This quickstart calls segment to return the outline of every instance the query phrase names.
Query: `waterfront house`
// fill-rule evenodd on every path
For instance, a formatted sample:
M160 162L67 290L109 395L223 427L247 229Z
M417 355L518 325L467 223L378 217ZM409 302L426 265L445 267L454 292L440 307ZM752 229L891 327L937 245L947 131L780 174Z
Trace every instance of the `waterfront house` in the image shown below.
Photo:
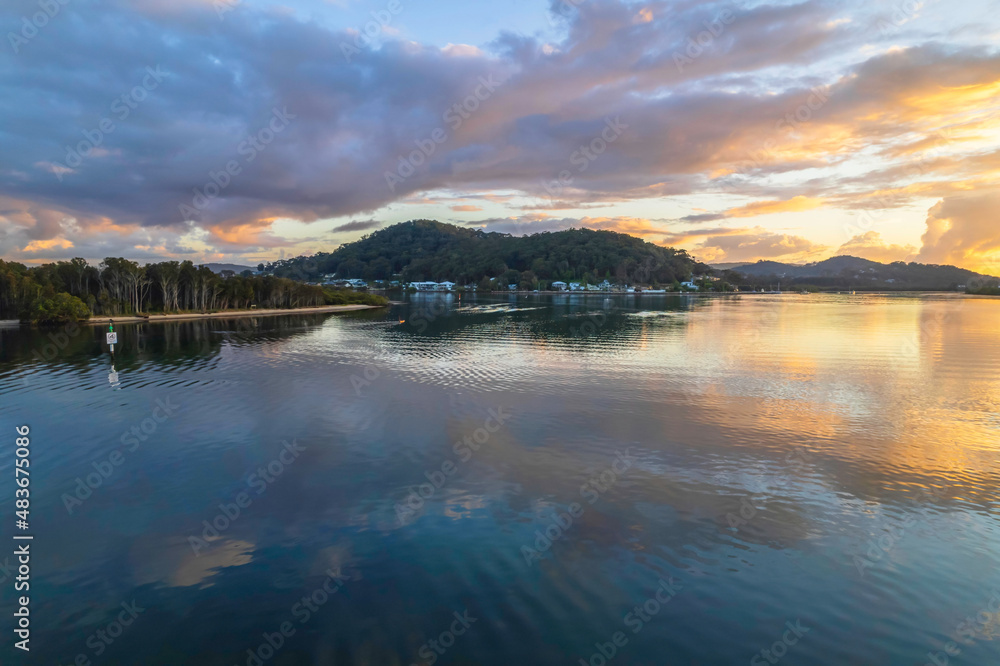
M325 286L332 286L342 288L364 289L368 287L368 285L366 281L362 279L336 279L327 274L321 284Z
M567 289L567 283L560 281L553 281L551 285L552 290L563 291Z

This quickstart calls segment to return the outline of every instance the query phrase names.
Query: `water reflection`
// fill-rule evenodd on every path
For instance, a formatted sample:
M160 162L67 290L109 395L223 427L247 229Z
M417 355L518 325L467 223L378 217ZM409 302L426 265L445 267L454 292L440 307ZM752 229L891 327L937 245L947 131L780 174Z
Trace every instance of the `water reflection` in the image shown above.
M66 664L123 600L138 598L150 608L107 654L105 663L188 664L247 663L247 649L290 617L293 605L322 585L330 568L347 576L343 589L301 626L273 663L300 664L421 663L420 648L464 608L480 620L441 659L449 664L576 663L623 626L623 617L669 577L685 586L617 655L615 663L746 663L796 618L812 628L789 652L786 663L923 663L951 637L958 622L987 603L984 591L1000 585L997 510L1000 379L1000 302L960 298L853 296L736 296L719 298L418 294L401 307L346 315L120 325L112 380L100 330L83 329L65 339L22 329L0 329L0 419L31 419L39 444L31 464L47 471L32 498L46 546L38 555L40 659ZM306 447L301 457L233 518L207 551L195 552L189 538L224 511L291 438ZM71 514L64 501L135 434L145 437ZM997 643L990 623L961 647L964 663L998 663ZM529 563L522 554L575 502L584 511ZM591 501L585 492L626 451L635 461ZM142 426L164 398L179 408L151 432ZM476 442L490 409L511 414L508 423ZM398 510L426 483L432 489L402 521Z

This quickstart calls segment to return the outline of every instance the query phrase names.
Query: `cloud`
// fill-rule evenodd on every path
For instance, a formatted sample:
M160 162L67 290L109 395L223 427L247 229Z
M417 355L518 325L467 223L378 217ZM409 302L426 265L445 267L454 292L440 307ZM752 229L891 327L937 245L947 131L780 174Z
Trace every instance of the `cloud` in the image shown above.
M760 201L729 209L724 213L724 217L730 218L735 217L748 217L788 212L800 212L815 209L822 205L822 200L805 196L797 196L788 200L766 201Z
M74 244L69 240L61 238L53 238L55 239L39 240L32 241L22 249L26 253L31 254L55 248L66 249L74 247Z
M642 23L633 24L634 10L626 3L595 0L575 12L557 52L545 54L542 42L503 33L488 51L456 43L440 48L386 36L378 50L364 50L348 63L337 46L350 34L246 4L220 22L211 3L158 4L156 11L133 3L105 2L83 8L68 4L32 46L32 57L0 65L0 97L17 101L0 107L2 126L15 128L0 167L25 174L25 178L0 180L0 191L63 207L77 218L108 217L122 223L164 227L182 227L181 203L190 207L199 193L220 190L199 209L196 224L218 237L259 243L257 235L221 233L221 227L245 227L259 220L285 217L309 221L374 210L408 194L440 188L540 190L540 181L568 166L574 151L602 133L607 116L629 117L634 131L574 183L584 199L627 187L660 186L669 173L695 166L682 143L655 150L641 137L672 133L686 118L665 122L674 106L685 117L712 102L704 95L686 93L673 102L655 101L663 87L731 69L746 70L777 64L813 51L837 34L816 21L830 11L814 4L748 9L741 16L743 28L733 27L730 48L702 57L699 72L679 73L670 54L715 17L712 8L692 7L661 13L649 8ZM401 188L390 191L383 176L440 128L447 138ZM98 148L114 151L114 158L89 157L66 173L67 146L87 148L84 137L105 118L115 123ZM148 67L160 68L164 79L123 119L111 106L141 83ZM447 112L471 99L475 108L459 125ZM280 133L268 131L276 108L292 119ZM477 103L484 80L493 82L490 98ZM762 40L754 26L774 31L780 38ZM111 32L120 36L113 46L94 37ZM691 128L693 140L704 140L705 128ZM230 163L239 174L226 176ZM267 58L259 44L270 44ZM79 77L82 68L95 76Z
M370 219L366 220L354 220L337 226L332 229L330 233L339 233L363 231L379 227L381 223L374 219Z
M470 212L483 211L482 207L474 205L454 205L449 208L453 211L458 212Z
M815 209L823 205L823 200L806 196L797 196L787 200L776 200L756 201L738 207L734 207L718 213L702 213L685 216L681 220L682 222L695 223L707 222L733 218L739 218L793 212L803 212Z
M865 208L891 190L893 206L987 190L1000 184L1000 153L997 140L1000 57L988 39L934 31L923 19L904 22L888 37L873 28L878 14L867 2L717 3L587 0L563 15L564 2L552 2L559 32L553 39L501 31L493 42L469 47L456 24L445 48L384 33L378 43L346 60L338 45L354 42L351 33L300 15L244 3L220 21L211 2L106 0L85 5L67 4L21 57L0 59L0 126L5 129L0 165L0 255L23 252L30 242L64 238L75 245L44 252L111 251L129 254L130 247L188 250L194 237L210 252L258 252L290 245L274 231L274 220L319 221L373 215L399 202L421 201L443 191L456 198L516 196L528 211L602 207L603 218L493 220L497 229L551 228L574 223L633 232L660 243L672 237L669 229L629 215L666 197L713 196L711 210L682 219L691 224L819 208ZM746 248L812 253L802 236L746 231ZM675 59L724 9L732 9L735 18L689 63L679 66ZM68 159L106 119L115 125L76 167ZM122 106L151 68L163 72L163 80L132 106ZM385 179L416 153L420 163L393 190ZM740 234L720 234L705 252L742 254L730 241ZM379 225L353 221L334 227L330 233L361 232ZM928 252L952 237L934 232ZM180 212L181 205L199 209L193 221ZM103 241L96 234L110 226L116 230ZM63 221L72 219L78 230L67 234ZM611 141L609 122L622 128ZM565 172L569 182L552 187Z
M558 218L535 214L519 217L495 218L466 222L468 226L480 228L485 231L521 235L559 231L574 228L610 231L629 234L659 245L683 247L690 250L699 261L710 262L753 261L760 259L778 259L791 262L801 262L813 260L830 249L798 236L774 233L760 228L737 228L715 227L675 230L670 223L627 216L606 217Z
M252 249L286 247L293 243L274 235L269 231L273 220L269 219L263 219L236 225L215 225L208 227L209 237L212 242L224 248L235 249L239 248Z
M918 250L912 245L885 244L879 232L869 231L868 232L855 236L838 248L834 255L850 255L884 263L913 260Z
M567 217L561 218L552 217L545 213L537 212L518 217L494 218L464 222L469 226L480 228L488 232L505 233L515 235L523 235L583 228L594 230L610 231L632 235L654 242L670 233L669 229L653 221L643 218L622 216L606 217L590 217L586 216L578 218Z
M944 198L929 211L926 222L926 230L922 238L922 246L916 260L924 263L953 264L991 275L1000 275L1000 234L997 223L997 214L1000 209L1000 193L993 193L960 195Z
M817 256L826 252L828 248L814 243L802 237L786 234L780 234L761 229L756 229L746 232L712 236L707 238L693 248L694 255L701 261L714 263L735 262L752 262L763 259L770 259L793 263L815 260Z

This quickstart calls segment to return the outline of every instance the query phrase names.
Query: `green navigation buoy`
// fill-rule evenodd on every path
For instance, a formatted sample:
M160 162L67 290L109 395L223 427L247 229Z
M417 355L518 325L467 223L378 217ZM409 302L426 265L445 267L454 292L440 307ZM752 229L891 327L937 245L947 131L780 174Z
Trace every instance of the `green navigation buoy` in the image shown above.
M108 331L106 335L106 340L109 345L111 354L114 355L114 346L117 342L117 334L114 332L113 319L109 319Z

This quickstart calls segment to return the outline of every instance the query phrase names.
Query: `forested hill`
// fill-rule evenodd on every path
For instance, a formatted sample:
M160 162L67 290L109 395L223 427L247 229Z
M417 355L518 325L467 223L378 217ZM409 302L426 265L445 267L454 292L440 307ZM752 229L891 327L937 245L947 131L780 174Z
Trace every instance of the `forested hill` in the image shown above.
M485 278L499 278L506 283L529 283L535 280L587 280L592 283L606 278L631 283L671 283L688 279L693 274L711 274L711 268L692 259L685 251L661 247L622 233L576 229L523 236L486 232L428 220L417 220L387 227L328 253L290 259L266 265L266 271L278 276L310 281L327 274L336 274L339 278L390 279L396 274L404 281L449 280L462 284L481 281Z
M806 284L826 288L842 288L876 290L952 290L971 289L998 283L996 278L953 266L899 262L887 264L851 256L837 256L819 262L802 265L785 264L772 261L760 261L756 263L730 267L729 270L744 275L746 283L776 283L779 279L789 286Z

